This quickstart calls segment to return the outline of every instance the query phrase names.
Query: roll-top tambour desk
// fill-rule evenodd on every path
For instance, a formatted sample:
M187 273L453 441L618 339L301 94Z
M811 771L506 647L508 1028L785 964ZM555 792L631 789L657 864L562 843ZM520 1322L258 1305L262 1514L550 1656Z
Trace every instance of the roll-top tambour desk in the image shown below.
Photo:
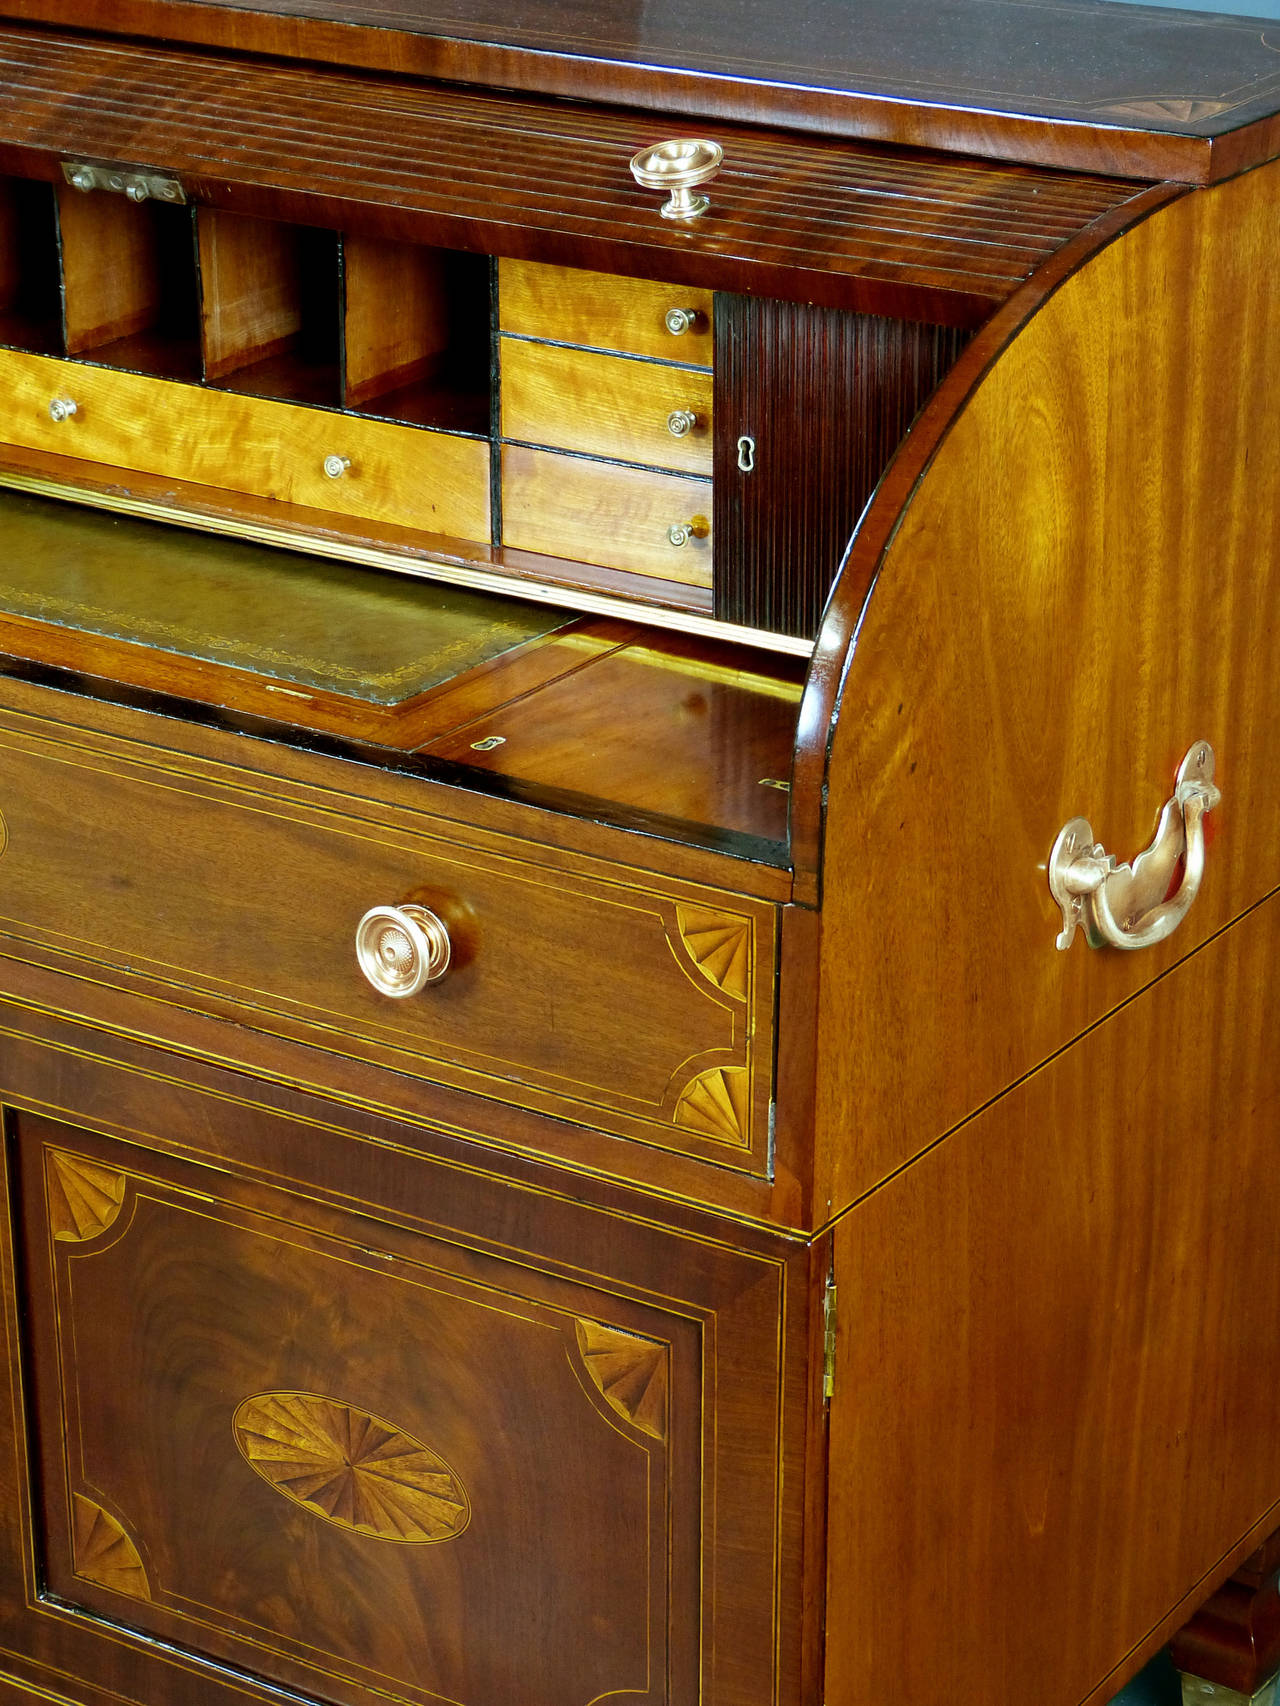
M0 1409L0 1700L91 1706L602 1706L1083 1706L1108 1700L1280 1527L1280 899L1280 22L1111 3L553 0L4 0L0 39L0 1071L6 1398ZM1203 1640L1196 1699L1236 1700ZM1275 1546L1230 1591L1267 1579Z

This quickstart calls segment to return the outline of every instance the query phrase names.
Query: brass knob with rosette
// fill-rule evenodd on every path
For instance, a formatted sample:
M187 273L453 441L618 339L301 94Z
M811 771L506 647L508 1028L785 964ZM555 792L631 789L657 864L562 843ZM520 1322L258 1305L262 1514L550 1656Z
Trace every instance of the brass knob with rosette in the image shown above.
M452 960L452 946L448 928L440 917L425 906L409 903L398 906L374 906L360 919L356 933L356 956L361 971L372 987L381 994L395 998L406 998L444 977Z
M714 177L719 170L723 159L723 151L720 145L707 139L673 139L640 150L631 159L630 168L637 182L646 189L669 192L660 214L667 219L686 220L701 216L711 204L706 194L694 195L694 189Z

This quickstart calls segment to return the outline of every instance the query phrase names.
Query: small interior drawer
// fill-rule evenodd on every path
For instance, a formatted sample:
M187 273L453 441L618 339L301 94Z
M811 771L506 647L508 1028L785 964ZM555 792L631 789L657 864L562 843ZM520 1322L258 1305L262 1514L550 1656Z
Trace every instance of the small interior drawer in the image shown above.
M499 270L499 325L505 333L707 367L712 365L713 327L713 292L683 286L503 258ZM679 330L667 316L682 313L688 320Z
M501 370L502 430L506 438L711 477L712 469L712 379L708 373L616 355L510 339L504 342Z
M5 439L26 448L259 496L361 519L397 524L455 538L485 540L489 534L489 445L477 438L416 428L15 351L0 351L0 401Z
M712 481L505 444L502 451L504 544L699 587L712 586Z

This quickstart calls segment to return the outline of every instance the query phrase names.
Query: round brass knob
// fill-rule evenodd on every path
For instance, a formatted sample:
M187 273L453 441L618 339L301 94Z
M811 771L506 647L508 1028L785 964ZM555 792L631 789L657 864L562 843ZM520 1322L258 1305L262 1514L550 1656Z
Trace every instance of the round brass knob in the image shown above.
M675 307L668 310L664 317L664 323L670 335L679 336L685 334L696 326L700 317L698 310Z
M68 397L54 397L47 406L50 419L56 424L61 424L78 413L78 407L76 401Z
M659 212L664 218L685 220L701 216L711 204L707 195L694 195L692 189L716 176L723 159L723 151L719 144L705 139L673 139L641 150L632 157L630 167L637 182L644 188L671 192Z
M330 454L325 456L323 463L323 471L326 477L332 480L341 479L351 468L350 458L337 454Z
M436 914L425 907L407 903L401 906L375 906L361 918L356 931L356 955L361 972L376 991L392 998L404 998L416 994L429 983L439 981L449 969L453 951L447 926Z
M695 412L685 409L671 411L667 418L667 427L670 434L678 438L686 436L697 424L697 417Z

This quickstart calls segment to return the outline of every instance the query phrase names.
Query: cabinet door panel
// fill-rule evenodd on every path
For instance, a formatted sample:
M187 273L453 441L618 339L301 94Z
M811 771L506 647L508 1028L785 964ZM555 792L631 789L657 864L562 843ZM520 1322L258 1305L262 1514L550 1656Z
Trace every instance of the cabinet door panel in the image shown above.
M794 1596L778 1573L803 1485L779 1479L782 1403L794 1408L803 1388L803 1290L787 1292L785 1251L752 1255L491 1179L438 1179L437 1209L455 1224L406 1223L401 1208L342 1207L328 1187L302 1186L285 1152L317 1142L316 1176L362 1177L370 1193L385 1164L343 1152L337 1137L237 1104L222 1117L244 1130L212 1166L26 1113L9 1118L28 1423L17 1438L18 1484L31 1484L31 1508L0 1554L18 1627L0 1630L0 1671L10 1653L158 1706L227 1706L262 1687L340 1706L447 1701L464 1706L582 1706L616 1699L673 1706L777 1706L795 1701ZM244 1141L275 1165L246 1167L230 1157ZM173 1128L182 1151L203 1146L195 1123ZM422 1161L399 1155L392 1168L423 1180Z

